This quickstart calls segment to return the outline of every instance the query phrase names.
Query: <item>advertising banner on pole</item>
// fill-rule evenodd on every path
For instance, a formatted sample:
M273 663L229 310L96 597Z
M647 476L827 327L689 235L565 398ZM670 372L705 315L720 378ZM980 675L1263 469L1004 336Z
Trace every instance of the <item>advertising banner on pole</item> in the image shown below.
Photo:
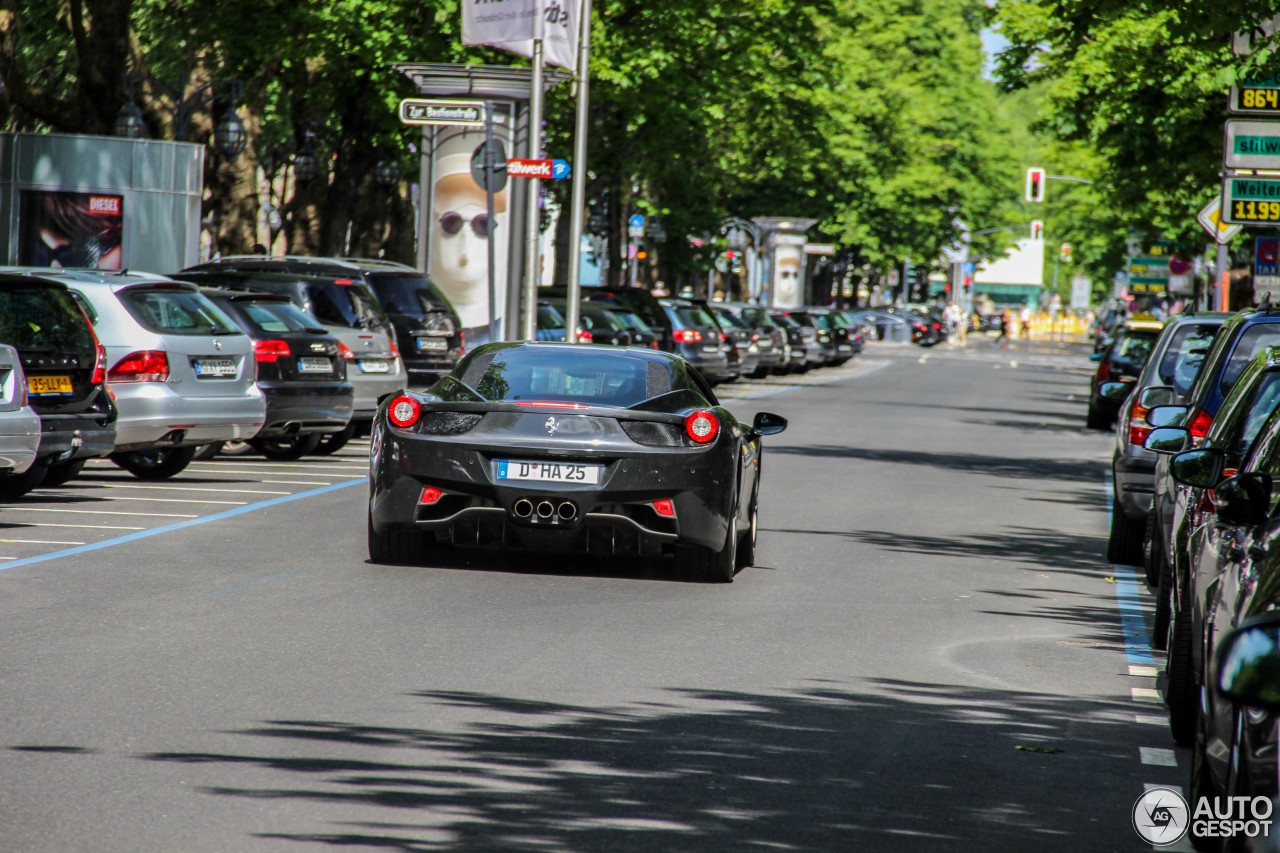
M493 239L496 309L501 315L507 299L507 259L510 241L517 238L508 226L508 185L505 169L494 178L493 219L489 217L483 167L486 136L484 128L440 127L437 131L431 160L430 213L426 229L429 241L428 274L454 306L464 327L468 348L489 341L488 242ZM494 123L496 162L505 165L507 152L512 144L510 120Z
M573 0L462 0L462 42L469 45L488 45L532 58L534 39L543 39L544 62L571 70L576 70L578 41L578 3Z

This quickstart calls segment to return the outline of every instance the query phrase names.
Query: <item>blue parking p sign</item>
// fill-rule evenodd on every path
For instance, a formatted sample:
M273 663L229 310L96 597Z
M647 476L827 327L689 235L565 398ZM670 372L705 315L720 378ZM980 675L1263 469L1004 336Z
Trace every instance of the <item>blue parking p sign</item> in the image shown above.
M1255 240L1254 271L1254 276L1280 276L1280 238L1272 237L1260 237Z

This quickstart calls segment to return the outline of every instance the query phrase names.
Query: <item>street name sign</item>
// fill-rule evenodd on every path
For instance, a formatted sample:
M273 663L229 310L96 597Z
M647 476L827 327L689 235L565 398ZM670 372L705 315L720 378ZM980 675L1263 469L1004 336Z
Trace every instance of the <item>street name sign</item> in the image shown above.
M1232 225L1225 223L1222 219L1222 195L1217 195L1197 214L1197 221L1220 245L1228 242L1243 229L1240 225Z
M1250 225L1280 225L1280 177L1269 177L1228 175L1223 182L1223 221L1231 224Z
M1224 126L1224 165L1228 168L1270 170L1280 168L1280 121L1251 120L1247 119L1229 119Z
M553 161L549 159L521 159L513 158L507 160L507 172L510 177L549 179L553 178Z
M407 98L400 101L399 112L401 123L413 125L437 125L475 127L483 126L485 122L485 103L480 101Z

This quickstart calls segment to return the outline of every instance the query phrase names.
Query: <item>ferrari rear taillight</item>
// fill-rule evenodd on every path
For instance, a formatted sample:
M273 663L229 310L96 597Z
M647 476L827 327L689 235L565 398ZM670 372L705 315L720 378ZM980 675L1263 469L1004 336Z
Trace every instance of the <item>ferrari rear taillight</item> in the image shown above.
M287 342L280 340L262 340L254 342L253 347L256 362L275 363L279 357L287 357L291 354Z
M394 399L388 409L388 417L393 424L400 428L408 428L418 421L421 413L421 407L417 400L405 395L401 395Z
M693 329L676 329L673 334L674 340L678 343L697 343L703 340L702 334L699 330Z
M686 432L690 439L699 444L706 444L714 440L718 434L720 426L717 417L709 411L702 410L693 413L686 418L685 423Z
M1202 409L1197 409L1189 421L1187 427L1190 434L1193 439L1203 439L1206 435L1212 423L1212 417Z
M170 370L166 352L161 351L139 351L127 355L110 370L106 380L113 383L138 382L167 382L169 377Z

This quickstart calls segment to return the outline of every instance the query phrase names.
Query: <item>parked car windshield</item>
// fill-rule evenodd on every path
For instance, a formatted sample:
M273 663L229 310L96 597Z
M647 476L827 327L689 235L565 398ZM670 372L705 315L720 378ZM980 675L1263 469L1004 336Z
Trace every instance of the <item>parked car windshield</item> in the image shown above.
M329 282L307 282L306 289L315 317L322 322L350 328L375 330L384 334L391 334L385 317L373 299L362 288L354 285Z
M369 277L370 282L383 310L388 313L401 313L421 318L428 313L450 309L447 301L429 280L419 275L380 275Z
M1158 336L1153 333L1142 333L1130 331L1121 336L1115 344L1109 359L1113 362L1138 367L1142 367L1151 351Z
M456 373L464 383L487 400L513 402L564 402L627 407L673 390L671 370L662 363L617 353L605 357L588 350L575 351L562 348L513 347L486 351L480 350L459 365Z
M282 301L238 301L235 305L254 327L263 332L293 332L316 328L316 322L291 303Z
M133 288L119 293L120 300L133 317L148 330L160 334L189 335L236 335L243 334L234 323L205 297L196 293L177 290L158 290Z
M1201 364L1212 343L1215 333L1221 328L1220 324L1194 324L1188 323L1175 330L1157 369L1158 377L1163 384L1171 385L1179 396L1185 395L1189 389Z
M691 305L674 305L672 310L677 320L683 327L694 328L718 325L707 311L699 306Z
M1224 369L1220 387L1224 393L1230 389L1252 359L1265 346L1280 346L1280 323L1262 322L1249 327L1241 334Z
M20 350L82 351L95 349L92 333L80 309L69 293L59 287L44 287L36 285L0 288L0 340Z
M749 329L750 327L740 318L735 313L728 309L715 309L716 318L720 320L723 325L728 325L740 329Z

